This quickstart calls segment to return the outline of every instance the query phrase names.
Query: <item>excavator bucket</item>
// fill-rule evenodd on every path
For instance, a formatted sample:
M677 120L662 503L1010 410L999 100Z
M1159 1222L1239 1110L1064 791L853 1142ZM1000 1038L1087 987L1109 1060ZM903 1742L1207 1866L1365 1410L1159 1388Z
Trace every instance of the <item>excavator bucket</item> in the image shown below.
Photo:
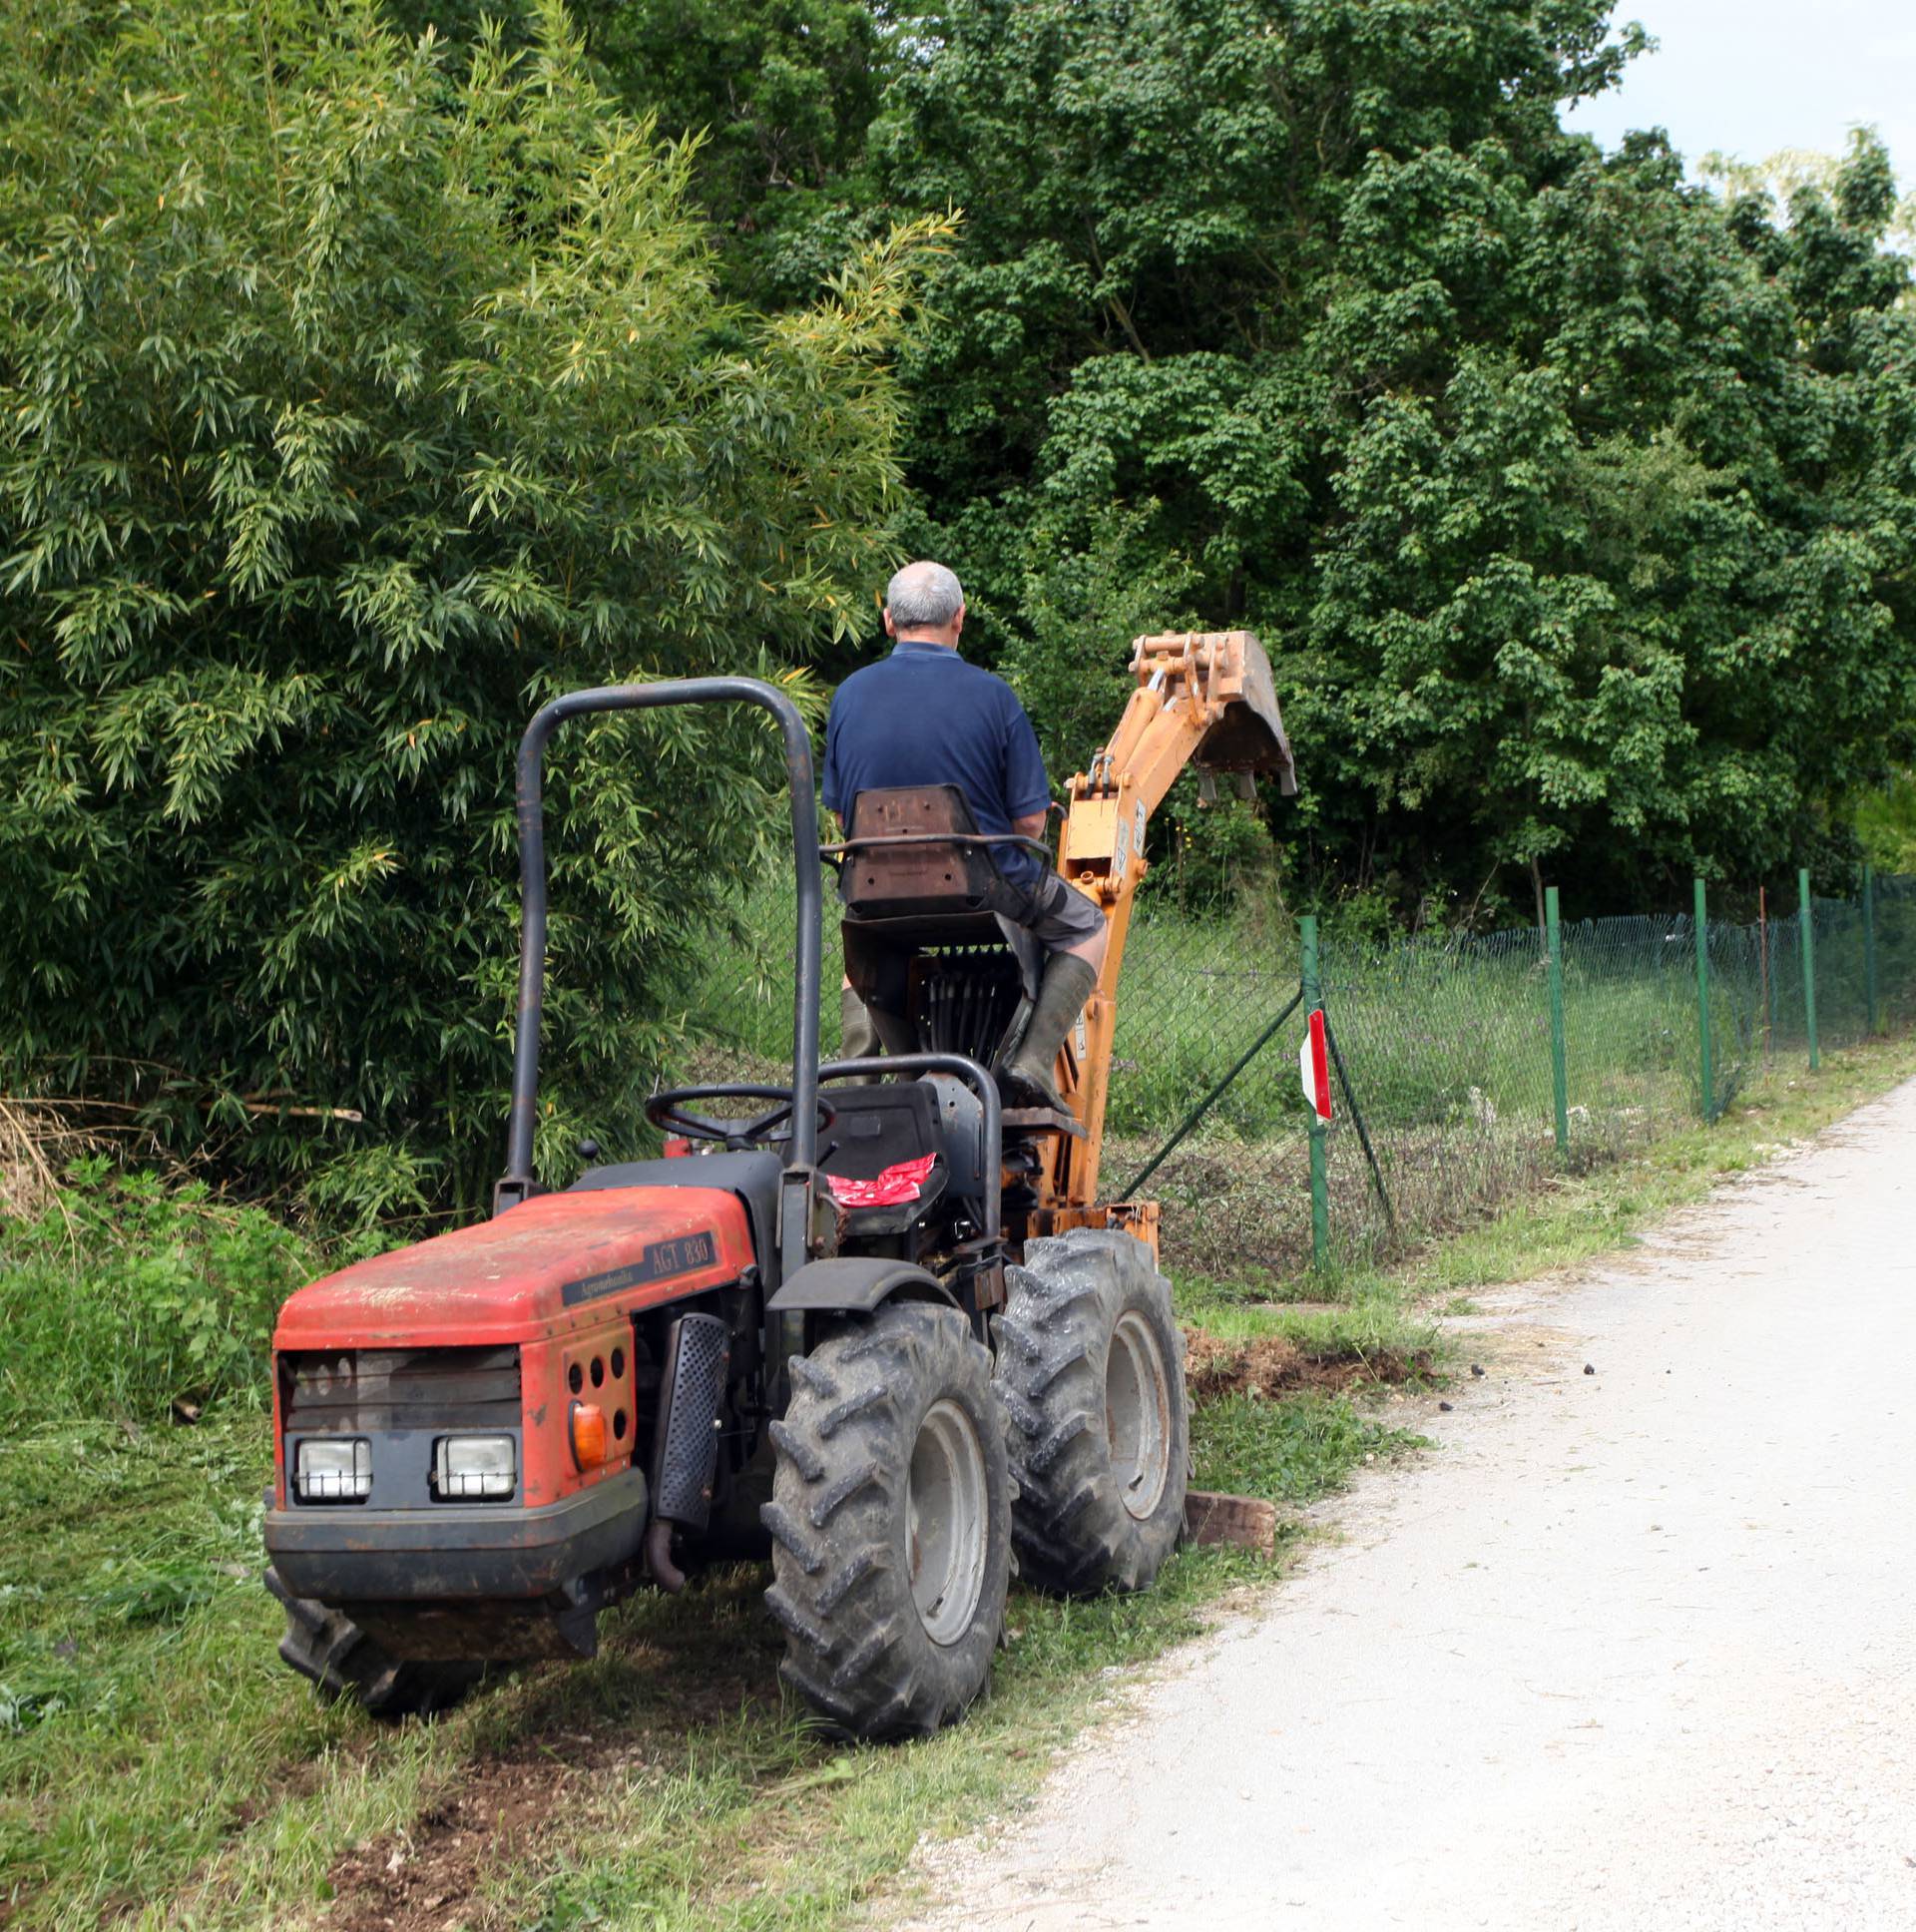
M1268 661L1256 635L1246 631L1147 635L1135 640L1133 670L1142 687L1179 687L1198 705L1207 724L1192 756L1202 775L1226 771L1237 773L1240 792L1248 796L1253 775L1276 775L1282 795L1294 795L1297 789L1293 756L1281 720Z

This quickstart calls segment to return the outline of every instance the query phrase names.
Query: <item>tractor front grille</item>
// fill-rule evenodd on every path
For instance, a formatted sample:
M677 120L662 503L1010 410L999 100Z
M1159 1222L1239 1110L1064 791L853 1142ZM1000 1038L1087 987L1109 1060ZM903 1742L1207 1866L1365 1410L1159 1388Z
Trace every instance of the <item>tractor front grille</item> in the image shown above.
M288 1350L278 1361L282 1422L286 1433L347 1434L417 1430L500 1430L517 1428L522 1414L520 1351L516 1345L408 1349Z

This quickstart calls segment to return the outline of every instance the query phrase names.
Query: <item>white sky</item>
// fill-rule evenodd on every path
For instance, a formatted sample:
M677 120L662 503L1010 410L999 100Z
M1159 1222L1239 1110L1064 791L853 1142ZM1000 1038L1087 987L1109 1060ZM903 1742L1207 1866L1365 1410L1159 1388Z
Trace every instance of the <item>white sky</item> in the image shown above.
M1612 149L1627 130L1662 126L1690 166L1713 149L1752 163L1785 148L1841 153L1851 126L1873 124L1886 142L1902 189L1916 189L1916 0L1616 0L1615 21L1638 21L1661 43L1658 51L1630 64L1622 88L1578 107L1567 122Z

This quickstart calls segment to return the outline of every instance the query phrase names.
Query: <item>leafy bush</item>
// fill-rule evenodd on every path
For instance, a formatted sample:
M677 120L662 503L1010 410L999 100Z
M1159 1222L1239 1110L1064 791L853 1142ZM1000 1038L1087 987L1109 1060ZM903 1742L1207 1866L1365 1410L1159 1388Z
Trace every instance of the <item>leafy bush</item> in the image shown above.
M225 1203L199 1181L169 1188L153 1173L115 1173L105 1159L79 1163L55 1204L36 1219L0 1226L0 1321L9 1341L0 1377L0 1417L21 1420L109 1414L144 1421L165 1420L175 1402L259 1401L267 1385L270 1330L282 1299L317 1269L313 1253L292 1231L261 1208Z
M1886 787L1858 802L1857 827L1866 855L1883 871L1916 873L1916 773L1900 772Z
M516 957L512 751L533 707L563 688L697 672L755 671L818 701L794 665L849 627L887 561L896 407L887 367L936 222L867 247L818 303L765 319L719 299L707 231L689 201L691 158L599 93L556 0L537 9L519 53L490 30L456 62L394 35L371 0L268 0L254 8L58 0L0 20L6 167L0 201L0 1063L15 1077L136 1102L179 1140L213 1139L254 1175L307 1177L335 1208L479 1201L496 1166ZM735 876L760 857L782 774L760 717L710 713L603 724L561 739L549 781L554 897L542 1163L561 1163L581 1126L616 1140L671 1032L660 1019Z

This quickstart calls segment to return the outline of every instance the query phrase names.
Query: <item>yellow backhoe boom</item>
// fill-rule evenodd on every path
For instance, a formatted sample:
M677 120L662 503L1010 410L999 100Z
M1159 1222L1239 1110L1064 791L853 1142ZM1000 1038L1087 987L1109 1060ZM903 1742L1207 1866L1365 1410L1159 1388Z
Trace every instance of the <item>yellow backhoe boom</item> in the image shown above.
M1109 926L1109 943L1099 982L1060 1063L1061 1085L1083 1134L1059 1139L1053 1160L1045 1224L1057 1230L1075 1223L1096 1202L1120 978L1136 889L1146 873L1145 840L1149 819L1189 763L1198 765L1207 791L1219 770L1233 773L1241 795L1249 796L1255 774L1275 774L1285 795L1295 792L1294 763L1276 704L1268 662L1253 633L1233 632L1158 634L1135 640L1132 666L1136 687L1108 744L1072 779L1059 852L1061 874L1103 907Z

